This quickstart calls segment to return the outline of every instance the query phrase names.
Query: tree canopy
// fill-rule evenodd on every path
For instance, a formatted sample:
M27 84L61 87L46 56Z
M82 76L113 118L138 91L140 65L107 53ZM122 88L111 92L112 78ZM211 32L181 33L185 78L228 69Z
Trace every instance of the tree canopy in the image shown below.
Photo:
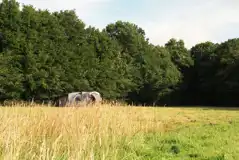
M239 67L239 39L236 38L217 44L208 41L199 43L189 49L186 48L183 40L179 39L171 38L164 46L154 45L149 42L144 30L135 24L129 22L119 21L107 25L104 29L100 30L92 26L86 27L83 21L79 19L74 10L68 10L56 12L50 12L46 10L36 10L32 5L24 5L21 10L18 2L14 0L3 0L0 4L0 98L1 102L8 99L30 100L32 99L39 100L50 100L65 93L69 92L89 90L95 90L101 93L105 99L114 100L121 100L131 103L143 105L162 105L166 104L175 105L239 105L239 101L237 98L239 91L239 77L236 72Z

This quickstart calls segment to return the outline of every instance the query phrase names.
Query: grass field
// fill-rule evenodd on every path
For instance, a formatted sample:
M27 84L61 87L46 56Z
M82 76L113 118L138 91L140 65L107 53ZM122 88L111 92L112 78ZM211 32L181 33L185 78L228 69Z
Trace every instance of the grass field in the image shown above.
M43 107L38 106L32 107L0 107L0 159L13 160L17 160L21 159L26 160L34 159L49 160L122 160L185 160L189 159L204 160L239 160L239 111L235 110L192 108L173 108L133 107L102 105L103 106L84 108L65 108Z

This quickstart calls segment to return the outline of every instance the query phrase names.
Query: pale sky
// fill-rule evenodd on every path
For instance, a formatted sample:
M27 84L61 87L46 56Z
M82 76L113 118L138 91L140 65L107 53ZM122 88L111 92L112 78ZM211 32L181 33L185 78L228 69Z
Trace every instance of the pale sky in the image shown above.
M145 30L146 36L150 42L156 45L164 45L170 38L183 39L187 48L189 48L198 43L206 41L211 41L215 43L219 43L227 40L231 38L239 38L239 0L60 0L17 0L18 2L32 5L36 8L45 9L52 11L56 11L68 9L68 10L75 9L78 16L87 26L89 25L94 26L100 29L104 28L107 24L115 22L118 20L127 21L134 23Z

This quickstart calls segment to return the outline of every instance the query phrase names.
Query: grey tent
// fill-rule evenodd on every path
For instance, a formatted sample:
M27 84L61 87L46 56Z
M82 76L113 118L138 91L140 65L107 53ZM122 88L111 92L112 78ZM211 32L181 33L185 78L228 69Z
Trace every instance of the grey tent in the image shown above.
M102 98L100 93L95 91L91 91L93 92L82 92L83 100L85 96L86 97L90 97L93 102L101 102L102 100Z
M68 105L79 104L86 105L90 103L97 103L102 101L102 99L100 93L95 91L91 91L93 92L73 92L61 97L57 99L56 104L58 106L64 106Z

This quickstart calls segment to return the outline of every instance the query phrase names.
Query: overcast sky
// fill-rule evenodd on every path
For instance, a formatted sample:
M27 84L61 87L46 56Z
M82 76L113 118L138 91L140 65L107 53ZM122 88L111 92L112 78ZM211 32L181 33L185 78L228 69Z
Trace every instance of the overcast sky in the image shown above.
M118 20L127 21L134 23L145 30L147 36L153 44L163 45L171 38L183 39L187 47L191 47L197 43L206 41L219 42L225 41L230 38L235 38L239 37L239 0L17 0L18 2L26 4L32 4L35 8L47 9L51 11L56 11L68 9L75 9L78 16L83 20L86 25L91 25L101 29L110 23L115 22Z

